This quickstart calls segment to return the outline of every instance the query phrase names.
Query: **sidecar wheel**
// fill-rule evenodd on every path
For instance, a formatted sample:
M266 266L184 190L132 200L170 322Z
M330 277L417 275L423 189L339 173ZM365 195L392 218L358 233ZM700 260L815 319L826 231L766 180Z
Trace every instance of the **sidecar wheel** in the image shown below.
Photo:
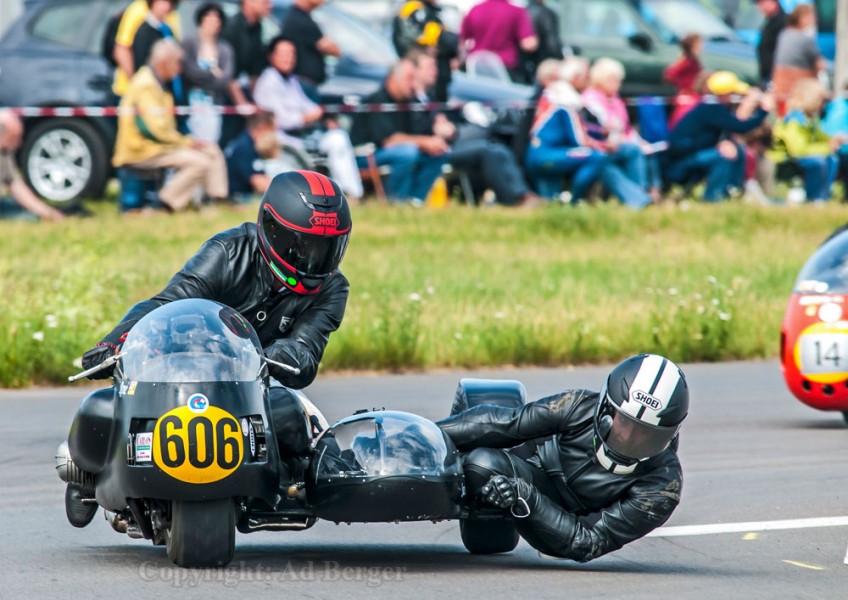
M176 565L186 568L210 568L227 566L233 558L235 549L235 506L231 499L199 502L177 501L172 502L170 531L167 537L167 555Z
M512 520L460 520L460 526L461 538L466 549L473 554L490 554L510 552L515 549L519 540L519 535Z

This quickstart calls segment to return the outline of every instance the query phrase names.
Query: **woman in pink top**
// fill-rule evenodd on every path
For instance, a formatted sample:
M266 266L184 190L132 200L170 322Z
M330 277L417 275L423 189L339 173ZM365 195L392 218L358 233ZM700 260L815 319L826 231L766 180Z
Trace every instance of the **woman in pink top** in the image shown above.
M590 135L603 142L614 163L618 164L631 180L647 191L654 202L660 199L660 181L658 165L652 154L654 150L632 127L625 102L619 94L625 74L624 67L619 61L608 58L600 58L593 65L590 71L590 85L581 95L590 120L597 121L589 127Z

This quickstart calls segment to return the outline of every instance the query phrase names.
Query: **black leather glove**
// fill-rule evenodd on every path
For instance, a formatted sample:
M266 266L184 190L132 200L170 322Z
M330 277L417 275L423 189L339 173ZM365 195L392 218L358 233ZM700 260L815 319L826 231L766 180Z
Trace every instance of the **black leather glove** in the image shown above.
M508 478L502 475L492 477L481 489L481 496L486 502L503 509L509 508L514 517L525 518L531 514L527 500L534 491L533 485L519 478Z
M119 349L116 345L106 342L100 342L94 347L83 354L82 359L82 366L84 370L92 368L102 363L103 361L117 353ZM114 365L110 366L87 376L90 380L100 380L107 379L113 375L114 369Z

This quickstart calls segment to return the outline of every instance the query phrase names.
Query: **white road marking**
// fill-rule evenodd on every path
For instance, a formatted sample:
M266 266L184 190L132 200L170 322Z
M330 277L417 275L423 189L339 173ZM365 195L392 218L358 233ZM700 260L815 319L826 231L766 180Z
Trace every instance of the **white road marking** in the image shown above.
M848 516L840 516L838 517L831 517L753 522L725 523L684 526L662 527L649 533L646 537L669 537L707 535L730 533L736 533L777 530L800 529L827 527L848 526Z

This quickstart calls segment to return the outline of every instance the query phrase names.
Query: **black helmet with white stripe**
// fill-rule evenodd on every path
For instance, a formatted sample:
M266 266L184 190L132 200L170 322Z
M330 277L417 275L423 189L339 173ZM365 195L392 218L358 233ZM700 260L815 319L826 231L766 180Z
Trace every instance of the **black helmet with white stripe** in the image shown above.
M602 467L616 474L631 473L639 462L660 454L671 444L688 412L689 400L688 386L683 374L675 364L660 355L642 354L626 359L612 370L599 396L594 418L596 455Z

